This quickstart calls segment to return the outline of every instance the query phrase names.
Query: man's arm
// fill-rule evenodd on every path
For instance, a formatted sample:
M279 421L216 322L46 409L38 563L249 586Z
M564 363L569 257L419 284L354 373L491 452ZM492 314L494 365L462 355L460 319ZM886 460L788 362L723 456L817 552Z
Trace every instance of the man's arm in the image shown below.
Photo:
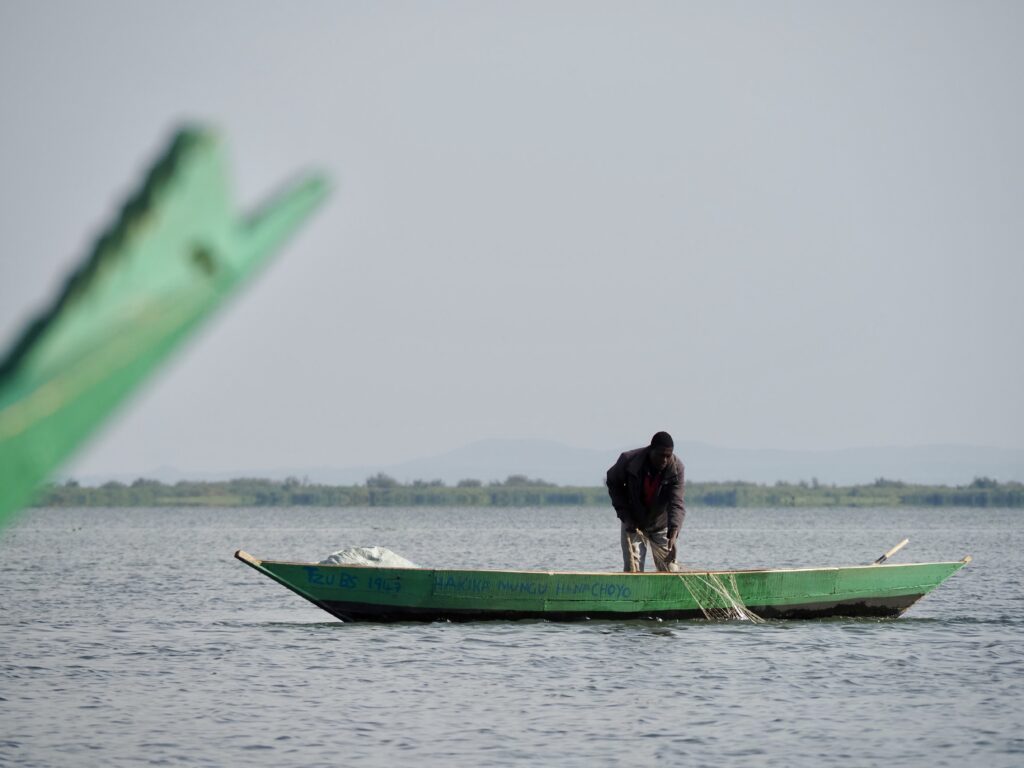
M668 507L668 536L670 549L674 549L686 513L684 497L685 493L685 467L677 458L678 483L672 485L670 489L670 497Z
M617 517L630 527L635 529L636 525L628 511L628 495L626 483L626 455L623 453L612 467L606 472L606 484L611 501L616 513Z

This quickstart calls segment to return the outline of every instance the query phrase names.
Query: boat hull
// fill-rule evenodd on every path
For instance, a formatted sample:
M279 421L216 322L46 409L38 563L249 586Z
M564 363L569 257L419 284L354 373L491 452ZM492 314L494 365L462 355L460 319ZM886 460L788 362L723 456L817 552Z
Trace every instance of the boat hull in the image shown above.
M682 620L707 618L699 607L689 608L646 610L538 610L464 609L376 605L333 601L316 603L325 610L343 621L369 621L387 623L410 621L430 622L437 621L465 622L532 619L563 622L593 620ZM896 618L924 595L917 594L897 597L867 600L829 601L789 606L746 606L747 610L764 619L806 619L840 617L863 617Z
M599 619L705 619L706 609L726 607L726 599L709 590L708 583L721 585L751 612L764 619L809 619L833 617L897 617L965 564L966 560L956 562L798 569L665 573L470 571L386 568L263 561L239 550L237 558L343 621L473 621L534 619L560 621Z

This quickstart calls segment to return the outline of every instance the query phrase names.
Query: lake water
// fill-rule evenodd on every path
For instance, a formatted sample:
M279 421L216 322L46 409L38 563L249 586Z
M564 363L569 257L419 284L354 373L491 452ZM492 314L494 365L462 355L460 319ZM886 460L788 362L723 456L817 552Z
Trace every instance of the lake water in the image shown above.
M811 766L1024 766L1024 512L1009 510L691 510L684 526L680 559L688 566L727 567L830 565L868 563L906 535L912 542L894 562L954 560L970 552L976 560L897 620L829 620L805 622L526 622L378 625L341 623L231 557L239 547L261 558L315 561L346 546L385 546L423 566L615 570L620 564L617 521L607 509L371 509L31 510L0 534L0 763L37 766L100 765L642 765L733 766L760 764Z

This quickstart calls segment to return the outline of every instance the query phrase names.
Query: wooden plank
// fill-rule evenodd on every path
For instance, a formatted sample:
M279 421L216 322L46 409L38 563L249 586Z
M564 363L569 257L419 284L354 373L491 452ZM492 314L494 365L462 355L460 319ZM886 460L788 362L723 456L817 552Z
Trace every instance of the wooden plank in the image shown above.
M909 543L909 538L905 538L896 545L873 562L872 565L879 565L883 563L899 551Z

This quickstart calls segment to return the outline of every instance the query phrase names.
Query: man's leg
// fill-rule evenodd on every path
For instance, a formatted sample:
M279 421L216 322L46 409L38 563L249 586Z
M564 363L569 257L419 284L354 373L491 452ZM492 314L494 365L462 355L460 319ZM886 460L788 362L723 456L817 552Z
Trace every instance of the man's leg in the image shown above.
M621 529L620 538L624 561L624 572L630 572L643 571L646 554L646 546L641 536L637 533L630 534L627 530L626 524L622 522Z
M667 527L662 529L650 530L644 532L650 544L651 552L657 571L677 571L678 567L674 559L674 553L669 550L668 533Z

